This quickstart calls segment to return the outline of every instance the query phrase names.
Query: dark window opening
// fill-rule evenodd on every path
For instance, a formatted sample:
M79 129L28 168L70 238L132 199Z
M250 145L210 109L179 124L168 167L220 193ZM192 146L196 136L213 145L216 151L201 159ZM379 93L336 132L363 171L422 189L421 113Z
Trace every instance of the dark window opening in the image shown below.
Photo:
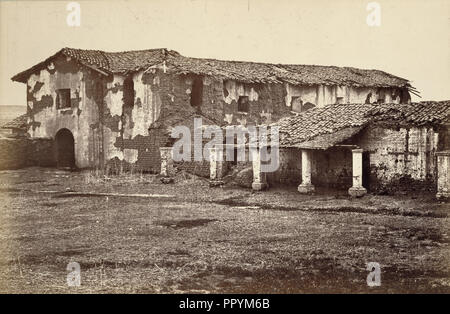
M370 104L371 99L372 95L372 94L370 91L366 98L365 103L366 104Z
M203 84L203 80L202 77L197 77L193 79L192 87L190 101L191 106L196 107L200 107L202 104Z
M229 93L226 87L226 83L224 80L223 85L223 94L225 98L228 97Z
M362 184L366 189L370 191L370 176L371 172L370 161L370 152L368 151L364 151L362 157L362 168L363 173L362 178Z
M438 143L437 145L438 151L449 150L450 150L450 128L445 129L445 128L438 131Z
M291 99L291 110L298 113L303 112L315 107L315 105L309 102L303 103L303 102L300 96L292 96Z
M238 112L244 112L248 113L249 111L249 97L247 96L239 96L238 103Z
M57 97L56 101L57 105L57 109L71 108L71 101L70 96L71 98L71 93L70 89L59 89L55 92L57 92Z
M336 104L343 104L344 102L344 97L337 97L336 100Z
M386 95L385 90L384 90L380 88L377 91L376 95L377 97L376 103L379 104L385 103L386 99Z
M406 104L410 103L411 99L411 96L408 90L406 89L402 89L401 92L400 103L405 104Z
M123 95L124 105L132 107L134 104L135 91L134 90L134 83L132 77L128 77L124 80L123 89Z
M301 112L302 110L303 101L301 100L300 96L292 96L291 99L291 107L292 111L297 112Z

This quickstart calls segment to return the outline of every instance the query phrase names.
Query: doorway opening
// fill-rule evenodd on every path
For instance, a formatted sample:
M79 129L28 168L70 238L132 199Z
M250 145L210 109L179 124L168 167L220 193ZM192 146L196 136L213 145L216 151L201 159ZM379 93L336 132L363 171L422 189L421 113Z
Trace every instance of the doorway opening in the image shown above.
M56 151L56 159L58 168L68 168L72 169L75 168L75 160L74 139L73 135L70 130L63 128L57 132L55 137Z
M371 173L370 162L370 152L368 151L364 151L362 157L362 185L368 190L366 191L370 191L370 177Z

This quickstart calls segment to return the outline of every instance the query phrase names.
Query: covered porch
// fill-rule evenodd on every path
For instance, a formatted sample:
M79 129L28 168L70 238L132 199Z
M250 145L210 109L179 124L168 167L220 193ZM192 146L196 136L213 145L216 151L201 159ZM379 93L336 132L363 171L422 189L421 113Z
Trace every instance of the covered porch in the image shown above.
M361 197L365 195L369 187L370 167L370 154L352 141L352 138L362 130L363 126L358 127L350 127L331 133L316 136L311 140L304 141L294 145L282 145L280 148L279 172L278 177L290 176L291 182L295 181L299 182L297 189L299 193L306 194L316 193L316 186L343 190L346 189L351 197ZM271 177L276 176L272 173L265 173L261 172L261 158L254 158L252 162L253 166L253 176L254 180L253 189L257 190L270 186ZM297 164L296 169L285 169L285 165L293 162ZM283 154L283 150L290 150L289 154ZM299 176L296 178L291 178L294 176Z

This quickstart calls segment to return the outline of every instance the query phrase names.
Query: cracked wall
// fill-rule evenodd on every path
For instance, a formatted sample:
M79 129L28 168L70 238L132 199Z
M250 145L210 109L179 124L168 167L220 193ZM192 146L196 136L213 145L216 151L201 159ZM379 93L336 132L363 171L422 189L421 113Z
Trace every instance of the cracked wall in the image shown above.
M370 153L370 184L372 190L385 190L434 191L436 187L436 168L435 153L439 144L440 139L437 131L431 127L407 127L389 128L375 125L368 128L357 137L355 139L363 149Z
M304 104L308 102L318 107L322 107L329 104L344 103L367 103L365 102L376 103L380 101L386 103L393 103L408 102L408 100L401 97L406 97L403 93L402 89L386 88L357 87L347 86L329 86L325 85L313 86L296 86L289 84L284 84L286 90L285 105L292 109L292 103L293 97L299 98Z
M390 125L375 124L368 127L359 134L343 143L357 145L363 149L363 167L364 171L363 184L372 192L426 191L434 192L436 183L436 167L434 154L437 150L439 139L438 133L431 127L394 127ZM352 186L352 154L349 148L336 147L323 151L315 151L313 158L313 183L320 185L346 189Z
M149 132L149 128L160 116L162 103L160 95L161 84L160 75L157 68L154 68L145 73L142 71L131 76L133 81L134 93L133 101L131 106L124 103L124 92L123 88L124 78L116 76L114 77L120 88L112 101L120 114L120 119L118 125L119 131L114 133L109 144L109 150L115 152L107 156L107 160L117 160L123 163L121 166L126 168L133 167L137 170L141 171L158 172L159 166L159 146L163 144L166 140L161 135L154 132Z
M227 80L222 82L223 90L223 97L222 95L223 111L222 116L225 124L238 125L245 125L266 124L274 122L285 116L289 115L289 108L285 107L284 100L286 96L286 91L282 84L251 84L243 83ZM248 112L239 112L238 107L238 101L240 96L244 96L248 97Z
M77 167L86 167L100 163L98 153L98 134L90 126L98 120L98 109L94 99L91 95L91 82L98 81L98 74L81 66L68 58L61 56L56 58L44 68L31 75L27 82L27 111L29 115L28 126L28 133L33 138L53 138L60 129L67 128L72 132L75 142L75 158ZM70 89L70 108L57 109L57 89Z
M368 127L352 138L347 140L342 144L355 145L363 149L363 184L371 192L380 193L415 192L428 192L435 193L437 178L435 153L445 146L447 141L448 128L436 129L430 126L418 127L400 127L384 124L375 124ZM317 186L335 188L345 190L352 186L352 158L351 147L332 147L326 150L313 150L312 161L312 183ZM284 184L297 185L301 182L301 149L281 149L280 154L280 167L277 172L268 174L268 179L272 185Z
M271 123L291 114L291 105L292 97L300 97L304 104L308 102L319 106L340 101L345 102L365 102L370 94L369 101L374 102L380 98L400 101L400 96L391 96L402 92L388 89L354 88L331 86L294 86L287 84L269 84L245 83L191 74L179 74L169 67L155 66L128 76L118 75L105 76L60 55L44 68L30 76L27 83L27 100L30 117L28 123L28 132L32 138L53 138L59 129L66 128L73 133L75 141L75 158L77 167L102 167L109 162L113 164L119 163L121 167L134 165L140 170L158 172L160 167L160 158L159 147L171 144L167 127L183 123L180 118L186 118L198 114L209 120L208 124L225 125L250 125ZM70 108L57 109L57 89L70 89ZM200 81L202 87L201 100L198 106L191 106L191 99L195 81ZM124 86L127 77L132 80L134 89L131 103L125 104ZM240 112L238 103L240 97L248 97L248 112Z

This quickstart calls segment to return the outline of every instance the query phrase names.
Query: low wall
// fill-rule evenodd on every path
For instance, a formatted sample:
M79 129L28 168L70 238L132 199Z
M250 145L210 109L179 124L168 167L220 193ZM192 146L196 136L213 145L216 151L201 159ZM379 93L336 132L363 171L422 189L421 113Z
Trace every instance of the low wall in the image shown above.
M203 177L208 178L210 177L210 162L208 161L182 161L180 162L175 162L174 165L178 170L183 170L192 174Z
M55 166L56 164L54 156L53 140L49 139L7 138L0 138L0 170L15 169L31 166Z

